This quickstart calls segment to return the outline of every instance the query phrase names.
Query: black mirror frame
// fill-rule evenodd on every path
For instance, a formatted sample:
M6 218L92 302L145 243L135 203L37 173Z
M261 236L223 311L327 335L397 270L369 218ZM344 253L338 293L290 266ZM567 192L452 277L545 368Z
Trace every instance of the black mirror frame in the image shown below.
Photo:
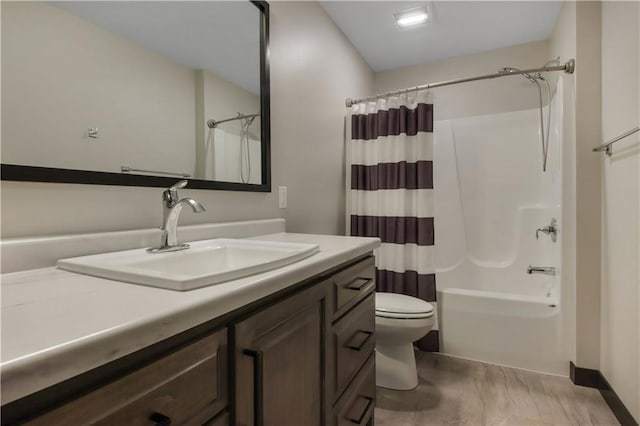
M261 115L261 142L262 184L251 184L211 181L189 178L189 189L203 189L258 192L271 192L270 129L270 87L269 64L269 4L265 1L250 1L261 13L260 26L260 93ZM0 167L0 180L8 181L45 182L128 186L150 187L171 187L180 177L165 177L94 171L8 164L2 163Z

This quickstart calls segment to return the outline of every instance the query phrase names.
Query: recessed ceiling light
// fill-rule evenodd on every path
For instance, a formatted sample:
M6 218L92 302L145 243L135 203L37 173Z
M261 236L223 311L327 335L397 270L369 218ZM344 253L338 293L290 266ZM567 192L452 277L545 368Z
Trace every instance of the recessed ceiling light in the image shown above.
M430 15L428 9L426 5L405 10L394 14L397 26L401 29L408 29L413 28L424 25L429 21Z

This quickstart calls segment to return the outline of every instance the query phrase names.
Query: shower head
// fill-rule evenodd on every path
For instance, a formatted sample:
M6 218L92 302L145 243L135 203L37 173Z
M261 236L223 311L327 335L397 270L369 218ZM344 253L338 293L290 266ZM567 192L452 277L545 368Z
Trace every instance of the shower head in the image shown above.
M538 90L540 105L540 132L542 145L543 163L543 172L546 171L548 150L549 132L550 129L549 124L551 120L551 91L549 82L543 77L540 71L531 74L514 67L503 67L499 69L499 73L506 74L519 74L521 75L531 82L536 84ZM546 86L549 105L548 112L546 137L545 138L543 111L543 97L542 93L541 82ZM557 58L547 62L543 67L544 68L553 63L559 63L559 58Z

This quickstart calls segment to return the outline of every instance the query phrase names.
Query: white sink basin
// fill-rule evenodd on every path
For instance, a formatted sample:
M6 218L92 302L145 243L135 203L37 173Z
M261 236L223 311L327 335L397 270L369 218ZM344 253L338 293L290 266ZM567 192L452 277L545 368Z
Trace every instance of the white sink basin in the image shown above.
M191 248L180 251L152 254L143 249L138 249L58 260L57 264L58 268L83 274L149 286L178 290L189 290L259 273L293 263L309 256L319 251L319 245L309 244L237 239L216 239L189 243Z

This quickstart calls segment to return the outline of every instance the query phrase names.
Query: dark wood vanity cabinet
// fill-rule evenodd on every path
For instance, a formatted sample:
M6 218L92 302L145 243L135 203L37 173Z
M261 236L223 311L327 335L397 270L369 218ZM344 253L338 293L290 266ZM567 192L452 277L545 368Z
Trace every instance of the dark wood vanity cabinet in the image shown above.
M236 424L245 426L260 425L319 425L325 425L324 400L325 354L327 322L327 292L324 284L319 284L272 306L235 325L235 376L236 382L235 402Z
M233 328L235 339L235 423L240 426L263 425L267 426L360 425L372 424L375 395L374 349L375 345L374 266L373 258L369 257L338 272L327 279L273 305L236 324Z
M178 345L141 366L131 367L128 372L101 384L95 384L91 390L52 406L38 407L39 416L32 418L33 412L28 413L28 421L7 421L3 418L2 424L63 425L182 425L309 426L372 425L375 402L375 366L374 361L375 329L373 257L366 257L299 285L279 296L275 295L231 314L226 318L187 343Z

